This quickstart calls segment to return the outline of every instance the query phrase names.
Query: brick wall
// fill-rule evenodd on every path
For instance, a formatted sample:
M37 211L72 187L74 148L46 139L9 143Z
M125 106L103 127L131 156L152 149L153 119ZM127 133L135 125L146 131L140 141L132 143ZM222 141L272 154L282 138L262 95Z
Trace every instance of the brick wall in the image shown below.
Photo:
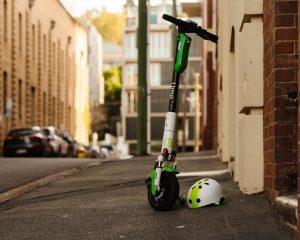
M283 194L294 190L292 182L288 179L288 175L296 172L297 156L297 126L298 122L297 115L297 104L296 102L298 89L297 85L298 51L298 0L265 0L264 4L264 99L264 184L265 192L270 202L273 203L275 198L278 194Z
M205 107L207 108L206 117L206 125L201 125L200 139L203 139L203 144L202 149L205 150L217 149L217 99L216 95L217 91L217 78L215 70L213 68L213 64L214 52L207 50L203 52L204 54L204 61L206 61L206 69L201 69L206 72L207 80L207 87L206 91L207 97L207 103ZM208 0L206 5L206 9L203 10L206 11L206 19L204 27L213 32L213 21L216 19L213 19L213 14L215 10L215 6L213 0ZM201 121L205 121L202 117Z
M213 69L213 53L208 51L206 60L207 64L207 69L206 69L208 76L208 82L209 82L207 90L207 106L206 106L208 110L207 113L207 121L206 126L204 129L204 134L203 149L205 150L216 149L217 147L217 142L216 138L217 134L217 103L216 99L217 85L216 73Z
M297 186L298 200L298 215L299 217L300 215L300 157L299 155L300 151L300 147L299 134L298 137L298 175L298 182ZM298 217L298 228L297 235L296 239L300 239L300 218ZM300 17L299 19L300 13L300 5L298 2L298 29L299 31L300 21ZM300 86L300 72L299 63L298 65L298 90ZM300 134L300 120L299 122L300 116L300 112L298 107L298 131ZM299 57L299 53L300 53L299 49L300 37L300 33L298 30L298 46L297 50L298 56ZM298 59L298 64L299 62L299 58ZM298 103L299 105L299 101L298 99ZM299 93L299 90L298 91Z

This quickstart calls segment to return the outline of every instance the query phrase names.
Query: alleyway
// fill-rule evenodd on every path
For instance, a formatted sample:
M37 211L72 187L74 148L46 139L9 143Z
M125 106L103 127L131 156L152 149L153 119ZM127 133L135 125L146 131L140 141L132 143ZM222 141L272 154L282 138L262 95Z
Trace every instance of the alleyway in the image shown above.
M178 168L181 173L218 170L222 170L220 175L209 176L221 182L227 203L219 207L210 207L191 210L184 208L177 204L171 212L157 212L149 207L146 197L146 189L143 181L152 168L153 157L141 158L129 160L111 161L83 171L59 181L47 185L31 192L18 199L0 205L0 239L135 239L203 239L207 240L242 239L268 239L277 240L292 239L283 224L274 217L274 213L263 194L259 194L248 196L241 193L229 174L223 171L227 169L227 165L222 163L212 155L178 155L179 164ZM186 194L189 187L201 177L180 177L181 194Z

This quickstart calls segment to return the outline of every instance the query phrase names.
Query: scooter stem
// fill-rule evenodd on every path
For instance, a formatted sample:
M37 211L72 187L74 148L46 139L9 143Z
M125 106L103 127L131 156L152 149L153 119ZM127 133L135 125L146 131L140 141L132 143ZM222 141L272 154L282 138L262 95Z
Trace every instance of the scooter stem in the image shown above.
M165 162L168 158L168 154L173 154L171 161L174 168L176 168L175 155L173 152L173 148L175 143L176 135L176 123L177 113L176 115L177 98L179 86L179 81L181 73L185 70L187 65L188 59L189 48L191 43L191 38L184 33L178 33L177 44L173 74L169 98L169 102L168 111L166 114L164 129L163 140L162 144L161 153L158 157L157 162L156 174L155 183L155 189L159 190L161 174ZM166 151L167 148L167 154Z

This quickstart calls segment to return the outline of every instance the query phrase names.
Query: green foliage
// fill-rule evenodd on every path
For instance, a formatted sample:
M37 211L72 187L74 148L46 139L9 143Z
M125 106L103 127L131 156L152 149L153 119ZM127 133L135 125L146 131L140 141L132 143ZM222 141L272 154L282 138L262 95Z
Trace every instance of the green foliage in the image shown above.
M105 90L105 102L112 102L116 101L120 102L121 101L122 81L122 71L121 67L116 67L105 71L103 73L105 81L104 80Z
M98 30L100 33L104 41L110 41L118 45L122 45L123 41L123 37L125 24L125 15L121 14L115 14L107 12L101 12L100 15L93 18L92 22Z

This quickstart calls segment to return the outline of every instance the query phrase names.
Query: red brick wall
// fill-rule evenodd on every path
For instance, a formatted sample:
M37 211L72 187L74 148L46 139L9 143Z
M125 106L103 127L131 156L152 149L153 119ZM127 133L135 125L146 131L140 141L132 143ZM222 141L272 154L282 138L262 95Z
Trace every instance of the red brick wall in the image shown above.
M274 198L279 194L290 191L290 185L287 179L287 173L296 171L297 158L297 126L298 122L297 115L297 106L293 102L293 96L289 98L287 93L292 92L297 93L298 89L297 81L298 55L298 0L264 0L264 13L263 17L264 27L264 169L264 184L265 192L270 202L274 204Z
M216 73L213 68L213 58L215 57L211 51L203 52L204 56L203 58L206 63L206 69L201 69L206 72L207 77L208 87L206 90L207 98L207 105L205 106L207 110L206 113L206 126L203 125L204 118L200 119L202 120L200 136L203 142L202 149L205 150L211 150L217 148L217 78ZM208 0L206 4L206 10L205 8L207 18L205 27L210 30L213 26L213 21L216 21L216 19L213 19L214 3L212 0ZM203 71L202 73L202 79L203 77Z
M207 0L207 25L206 27L208 28L212 28L213 24L213 0Z
M206 69L208 77L207 99L207 118L206 125L204 129L204 134L203 149L206 150L216 149L217 147L217 99L216 95L217 91L217 83L216 74L214 70L213 69L213 53L211 52L207 52L207 56L206 60L207 64L207 69Z
M299 135L298 133L298 171L298 182L297 186L298 198L298 216L300 216L300 155L299 157L300 149L300 142ZM300 83L300 74L299 61L299 57L298 60L298 91L299 93ZM297 235L296 239L300 239L300 217L298 217L298 228ZM300 21L300 5L298 2L298 29L299 31ZM300 111L298 107L298 132L299 134L300 133L300 120L299 122L300 116ZM297 48L298 56L298 58L300 53L299 49L300 37L300 33L298 30L298 48ZM299 97L298 99L298 106L299 104Z

